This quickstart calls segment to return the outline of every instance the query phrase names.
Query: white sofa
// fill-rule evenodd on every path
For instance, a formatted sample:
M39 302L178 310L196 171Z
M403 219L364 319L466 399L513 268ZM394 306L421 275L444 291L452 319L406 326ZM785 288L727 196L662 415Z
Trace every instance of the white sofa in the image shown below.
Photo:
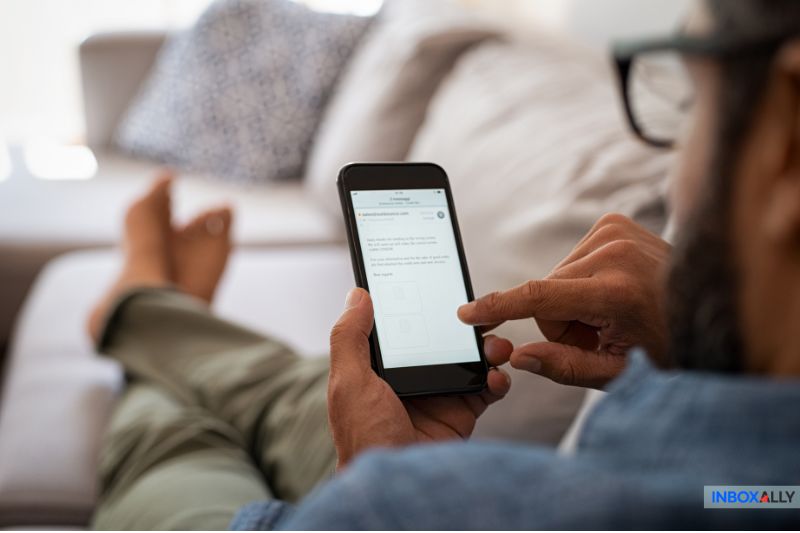
M111 145L111 136L127 105L138 89L165 37L163 33L138 33L101 34L90 37L80 47L87 140L97 159L98 172L91 180L41 180L31 175L21 158L16 158L14 175L1 186L0 198L0 288L3 298L0 302L0 343L6 340L14 317L37 272L47 261L64 252L91 247L111 247L118 242L124 208L139 193L156 171L156 166L148 162L134 160L118 153ZM263 247L309 245L343 242L344 237L340 227L315 206L300 181L277 184L269 188L241 189L201 178L181 180L177 187L176 206L179 217L186 216L204 206L223 201L231 202L239 214L235 228L235 237L238 245Z
M94 36L80 47L88 138L99 162L98 176L86 182L43 182L23 175L3 184L7 193L0 195L0 278L8 319L37 270L47 262L19 314L8 353L0 411L0 527L30 524L82 527L86 523L96 497L95 463L104 424L122 384L118 366L95 355L82 327L86 312L113 274L119 258L115 250L123 209L145 185L157 166L116 154L109 142L113 129L155 57L164 35L143 33ZM664 222L663 183L670 157L642 149L629 139L616 109L611 81L598 54L555 38L537 35L532 41L510 37L507 42L487 43L465 53L436 95L408 157L440 161L450 172L477 293L544 275L603 211L622 211L660 230ZM177 184L176 207L179 218L217 201L230 201L237 211L235 239L238 246L214 307L221 315L283 339L308 356L325 353L329 328L338 313L352 276L340 221L318 204L303 181L244 191L207 180L186 178ZM515 373L513 392L502 409L494 409L480 423L477 436L557 444L584 398L582 389L558 386L532 375ZM586 115L609 126L598 133L559 128L559 119L577 124ZM529 322L507 326L502 332L518 342L538 335ZM483 87L480 80L493 82L497 86ZM79 250L49 261L68 250Z

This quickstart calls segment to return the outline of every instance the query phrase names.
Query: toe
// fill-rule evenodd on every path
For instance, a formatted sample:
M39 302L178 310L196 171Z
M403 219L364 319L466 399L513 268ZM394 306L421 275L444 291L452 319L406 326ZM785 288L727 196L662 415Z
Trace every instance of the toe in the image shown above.
M153 181L152 189L155 190L165 186L168 188L172 182L176 177L176 173L171 169L167 168L163 168L158 171Z
M156 176L157 179L165 178L170 179L175 178L177 174L173 168L165 166L158 169Z
M218 236L227 235L232 222L232 210L228 207L222 207L205 211L193 219L177 232L179 235L192 238L197 237Z
M162 215L168 215L171 207L171 195L172 177L161 177L156 179L155 183L152 186L146 198L150 198Z
M232 220L232 213L231 208L226 207L211 210L205 219L204 228L208 235L217 238L226 238L229 232Z
M215 210L214 213L221 223L222 227L226 231L230 228L232 224L233 214L232 208L228 206L224 206Z
M182 227L177 232L179 236L190 238L196 238L203 237L206 232L206 228L209 218L213 216L212 211L204 211L191 220Z
M129 223L136 217L138 213L145 211L151 216L155 216L169 221L170 216L172 175L163 174L154 180L147 192L134 201L128 208L126 219Z
M205 221L208 216L209 212L203 212L191 220L182 227L178 232L181 235L186 236L190 236L200 234L204 231L205 225Z

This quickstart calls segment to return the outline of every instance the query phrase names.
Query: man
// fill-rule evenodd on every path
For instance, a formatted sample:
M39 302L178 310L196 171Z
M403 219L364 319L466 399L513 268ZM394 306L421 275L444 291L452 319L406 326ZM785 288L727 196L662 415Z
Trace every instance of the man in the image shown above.
M106 351L123 362L133 381L114 416L104 455L104 494L94 523L100 527L223 528L238 506L257 499L239 512L232 525L239 528L340 529L459 529L751 527L798 525L799 510L704 510L704 485L793 485L800 477L796 448L800 427L800 341L794 330L800 322L800 4L789 0L710 0L699 5L682 37L619 50L618 57L631 124L643 139L665 146L664 130L653 130L632 99L636 64L646 52L677 52L682 58L696 88L691 126L682 138L683 161L673 183L673 207L680 233L675 250L622 216L604 216L548 278L482 297L458 310L463 321L490 328L506 320L534 318L549 341L518 346L487 335L486 354L495 367L505 362L565 383L608 387L609 393L588 418L574 456L562 457L549 450L499 443L464 443L480 413L511 386L503 372L492 370L488 390L481 396L400 401L370 369L367 337L372 327L372 305L366 291L354 289L332 333L327 408L334 449L323 432L325 371L320 362L302 361L274 342L213 319L194 299L163 289L170 284L206 300L213 294L214 272L190 283L180 267L201 250L214 250L212 264L224 265L229 211L210 212L180 231L169 226L167 181L162 181L131 211L128 222L129 261L118 284L95 314L89 326ZM335 462L338 474L305 496ZM679 366L681 371L658 371L638 347L643 347L659 366ZM301 501L294 507L269 497Z

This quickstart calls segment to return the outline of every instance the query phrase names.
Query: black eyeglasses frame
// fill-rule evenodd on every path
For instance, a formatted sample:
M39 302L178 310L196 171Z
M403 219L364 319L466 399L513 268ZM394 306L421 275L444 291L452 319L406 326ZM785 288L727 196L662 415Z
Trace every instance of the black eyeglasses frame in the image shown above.
M797 36L797 32L770 36L763 36L746 38L717 34L706 36L692 36L680 34L664 37L616 42L612 46L612 53L618 85L622 99L625 114L630 128L639 139L649 145L660 148L674 148L674 140L661 139L649 136L637 121L630 100L629 80L633 62L638 55L648 53L670 51L686 56L702 57L722 59L732 57L742 53L774 53L787 39Z

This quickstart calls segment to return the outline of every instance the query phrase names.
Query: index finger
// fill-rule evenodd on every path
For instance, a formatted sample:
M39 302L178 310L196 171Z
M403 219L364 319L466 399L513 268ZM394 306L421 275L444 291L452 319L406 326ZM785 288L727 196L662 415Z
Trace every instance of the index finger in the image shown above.
M603 312L603 300L598 280L591 278L579 279L552 279L532 280L508 290L493 292L460 307L458 311L459 318L464 322L471 325L481 325L494 324L510 320L529 318L564 321L578 320L594 326Z

